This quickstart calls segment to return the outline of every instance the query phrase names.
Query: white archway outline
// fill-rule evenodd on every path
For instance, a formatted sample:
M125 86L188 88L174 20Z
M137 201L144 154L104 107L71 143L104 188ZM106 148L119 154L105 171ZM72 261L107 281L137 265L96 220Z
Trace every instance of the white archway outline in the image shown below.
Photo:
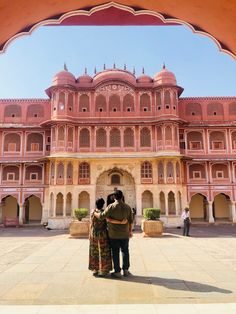
M90 16L95 13L113 7L121 10L126 11L134 15L134 16L147 15L153 16L159 18L164 24L173 23L187 26L195 34L202 35L207 37L213 40L217 47L218 47L219 51L227 54L236 60L236 55L222 47L220 42L216 38L210 34L204 31L197 30L194 26L187 22L183 20L175 18L166 18L161 14L154 11L149 10L145 9L140 10L136 10L131 7L119 4L115 2L110 2L105 4L99 5L94 7L89 10L79 10L68 12L62 15L57 19L49 19L41 21L33 25L28 31L17 33L4 43L2 50L0 50L0 54L5 52L10 43L16 39L22 36L31 35L33 32L35 30L41 26L52 25L59 25L64 20L70 17L75 16Z

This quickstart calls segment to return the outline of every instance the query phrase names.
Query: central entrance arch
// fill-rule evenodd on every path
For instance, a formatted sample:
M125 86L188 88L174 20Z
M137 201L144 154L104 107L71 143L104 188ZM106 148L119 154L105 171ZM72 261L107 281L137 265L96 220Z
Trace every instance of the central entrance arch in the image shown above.
M124 195L125 201L131 208L135 208L136 206L136 202L135 183L134 179L130 173L122 169L114 168L111 169L106 171L105 170L102 174L101 173L97 179L96 188L96 198L100 198L101 197L106 201L109 194L113 193L115 187L116 188L122 191Z

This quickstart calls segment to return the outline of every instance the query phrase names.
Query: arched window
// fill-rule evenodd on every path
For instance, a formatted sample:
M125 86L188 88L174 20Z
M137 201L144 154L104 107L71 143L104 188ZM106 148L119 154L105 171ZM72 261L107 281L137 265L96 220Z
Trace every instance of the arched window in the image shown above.
M106 100L105 96L101 95L99 95L96 97L95 104L95 111L98 112L105 112L106 110Z
M150 131L149 129L145 127L146 128L142 128L140 134L140 146L143 147L151 147L151 136Z
M79 103L79 112L87 112L91 111L89 109L89 96L85 94L84 94L80 96Z
M124 96L123 103L123 111L126 112L133 112L134 110L134 98L131 94L127 94Z
M5 166L3 167L2 178L3 181L18 181L19 179L19 167L15 166L11 165L13 166Z
M124 132L124 147L134 147L134 131L130 128L126 128Z
M165 109L170 109L171 100L170 91L165 91L164 96Z
M167 177L169 178L173 178L174 176L174 170L173 163L169 161L167 164Z
M43 135L39 133L30 133L32 134L28 134L27 139L27 151L42 151L43 149Z
M79 145L81 148L90 147L90 133L88 129L86 128L85 128L80 131L79 140Z
M158 126L157 129L157 142L158 146L161 146L162 144L162 130L160 126Z
M7 152L20 152L21 140L21 138L19 134L15 133L9 133L5 135L4 140L4 151Z
M210 134L210 149L215 150L224 150L226 146L225 143L225 134L224 132L216 131L212 131Z
M110 147L120 147L121 143L120 130L116 128L113 128L110 132Z
M172 131L170 126L167 126L165 129L165 135L166 141L172 141Z
M79 168L79 179L89 179L90 177L90 165L86 162L82 162L84 163L80 163Z
M41 166L33 165L29 165L31 166L27 166L25 170L25 179L29 181L35 181L42 180L42 168Z
M62 162L60 162L57 167L57 184L64 184L64 166Z
M161 102L161 92L157 92L156 94L156 98L157 110L161 110L162 103Z
M107 145L106 135L106 131L102 128L101 128L97 130L96 133L96 146L99 147L106 147Z
M65 134L65 130L64 126L60 126L62 127L59 127L58 132L58 139L59 141L63 141L64 144Z
M73 182L73 166L71 162L69 162L67 166L67 184L72 184Z
M68 146L71 147L73 146L73 128L72 127L68 127Z
M111 184L114 185L120 185L120 175L116 174L113 174L111 177Z
M203 141L202 134L201 132L193 131L187 133L187 141L188 149L192 150L196 150L203 149Z
M205 173L206 173L205 169L205 165L201 164L193 164L189 165L189 178L192 179L205 179Z
M65 93L64 92L60 92L59 95L59 99L58 106L59 104L58 109L60 110L64 110L65 106Z
M143 112L143 111L146 112L151 111L151 105L150 96L147 94L145 93L141 95L140 100L140 111Z
M117 95L111 95L109 99L109 111L120 111L120 97Z
M161 160L158 164L158 181L159 183L163 183L164 181L164 166L162 161Z
M144 178L152 178L152 164L150 162L146 161L142 163L141 166L141 176L142 180Z
M72 113L73 112L74 102L74 94L70 93L69 92L68 99L68 113Z

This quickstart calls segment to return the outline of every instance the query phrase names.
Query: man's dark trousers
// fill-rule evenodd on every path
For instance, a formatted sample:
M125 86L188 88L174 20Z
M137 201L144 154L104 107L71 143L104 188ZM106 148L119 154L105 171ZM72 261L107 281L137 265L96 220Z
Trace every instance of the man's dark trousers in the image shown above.
M128 270L130 266L129 255L129 239L110 239L110 243L112 252L112 256L114 267L115 272L119 272L121 271L120 262L120 258L119 254L121 249L123 260L123 264L122 269L124 270Z

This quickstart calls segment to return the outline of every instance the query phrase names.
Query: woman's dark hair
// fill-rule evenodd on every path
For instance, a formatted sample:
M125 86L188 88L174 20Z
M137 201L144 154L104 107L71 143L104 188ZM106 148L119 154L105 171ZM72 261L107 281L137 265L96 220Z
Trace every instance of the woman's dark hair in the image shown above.
M103 198L100 198L96 200L96 205L97 209L102 209L105 203L105 202Z

